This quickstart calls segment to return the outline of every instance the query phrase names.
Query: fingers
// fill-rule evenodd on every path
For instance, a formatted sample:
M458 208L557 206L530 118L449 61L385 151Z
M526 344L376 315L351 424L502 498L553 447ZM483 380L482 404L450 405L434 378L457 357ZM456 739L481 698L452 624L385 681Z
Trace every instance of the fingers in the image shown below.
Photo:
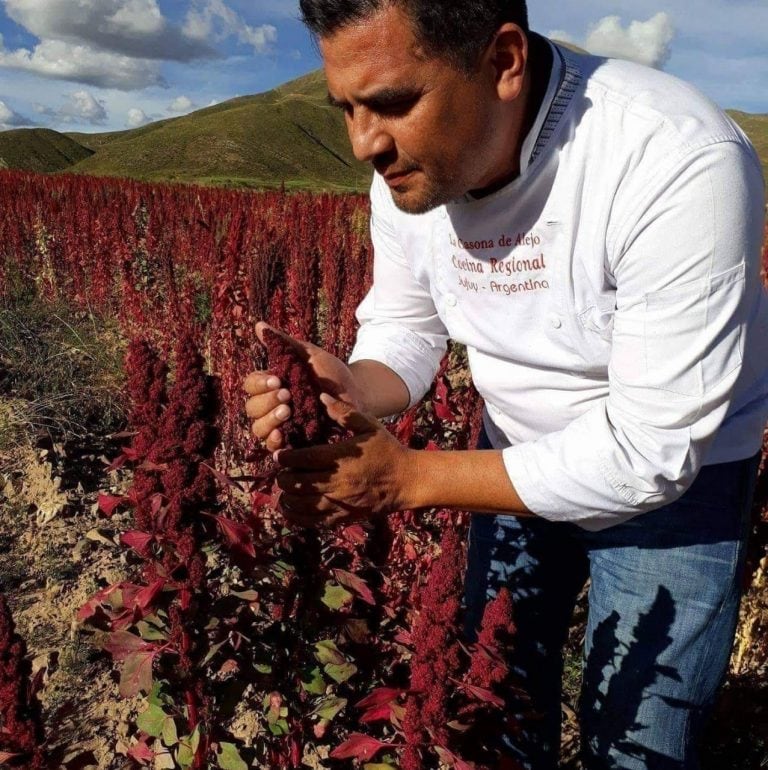
M291 396L289 391L282 389L250 398L246 403L246 415L253 420L251 429L254 436L263 440L267 439L273 431L278 430L291 415L291 409L289 405Z
M379 421L372 417L356 410L351 404L337 399L326 393L322 393L320 399L325 406L330 417L342 427L351 431L356 435L375 432L381 428Z
M344 451L340 444L320 446L294 450L288 449L279 453L276 458L278 465L284 468L290 468L297 471L303 470L308 471L332 471L338 467L338 453Z
M249 375L244 382L244 390L250 397L246 402L245 410L248 417L252 419L251 431L256 438L266 441L267 449L273 453L284 446L283 436L279 429L282 424L290 417L291 411L288 405L291 399L291 393L286 389L281 389L279 378L266 371L257 371Z
M259 396L279 389L281 384L279 378L266 371L256 371L246 377L243 386L246 393L251 396Z
M329 482L332 478L332 474L328 472L308 472L304 473L282 472L277 476L277 485L285 493L289 495L303 497L311 495L323 495L329 488Z
M321 495L317 495L310 497L300 497L288 494L282 493L279 500L280 511L286 519L292 523L305 527L317 527L326 524L326 517L337 510L333 504Z

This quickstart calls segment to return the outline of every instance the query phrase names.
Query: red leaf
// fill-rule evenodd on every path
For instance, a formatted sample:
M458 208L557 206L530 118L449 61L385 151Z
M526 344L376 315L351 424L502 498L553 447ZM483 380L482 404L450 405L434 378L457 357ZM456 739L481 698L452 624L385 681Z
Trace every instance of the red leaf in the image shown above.
M290 756L292 767L298 767L301 763L302 753L302 744L294 737L292 737L290 743Z
M375 607L376 602L373 594L364 580L352 573L339 569L334 569L333 572L338 582L343 586L355 592L362 600Z
M235 522L222 516L214 516L219 524L223 534L230 545L235 549L255 558L256 554L255 548L253 543L251 530L247 525Z
M252 494L252 503L254 507L269 507L274 505L274 501L271 495L258 491L254 491Z
M120 432L111 434L108 438L111 440L117 440L121 439L132 438L137 435L138 435L138 431L124 431Z
M80 623L92 617L109 597L116 591L122 588L122 584L116 584L102 589L89 599L79 610L76 617Z
M372 759L383 749L392 747L393 744L386 743L366 735L359 733L352 733L348 739L330 753L330 758L335 759L342 759L353 758L364 761Z
M106 517L111 517L114 513L116 508L127 502L127 498L120 496L116 496L103 494L99 494L98 499L98 507Z
M149 546L154 539L154 535L148 533L137 531L131 531L120 534L120 542L125 545L137 551L140 555L145 556L149 555Z
M146 742L146 737L138 743L128 749L128 756L139 761L153 761L155 757L155 753L150 749Z
M141 608L142 611L146 611L162 591L167 582L163 579L159 579L149 586L142 589L136 596L136 605Z
M354 524L343 529L342 534L346 539L354 544L363 545L367 542L367 535L364 528L359 524Z
M129 459L125 452L123 452L105 468L107 473L117 470L124 466Z
M164 499L163 495L161 493L157 493L151 497L151 512L154 518L156 517L162 508Z
M224 488L233 487L240 491L244 491L243 486L238 481L213 467L205 463L200 464L209 471L219 482Z
M165 472L168 468L168 463L157 463L147 460L139 466L139 470L147 471L152 472Z
M455 422L456 418L449 406L449 393L448 386L444 378L440 378L436 385L434 406L435 412L439 419L449 422Z
M154 651L156 646L147 642L137 635L127 631L117 631L110 634L109 635L103 647L118 661L125 660L134 654L146 652L147 650Z
M408 445L413 437L415 430L415 418L416 414L415 410L411 410L402 417L398 422L395 429L395 435L401 443Z
M450 679L456 684L464 689L476 699L483 702L487 702L499 707L504 707L505 703L504 699L498 696L491 691L490 690L466 683L462 683L457 680Z
M122 697L130 698L142 693L148 694L152 688L152 673L153 661L157 654L157 649L140 651L128 656L124 662L119 685L119 691Z
M382 705L374 706L366 711L360 718L360 722L364 724L372 723L377 721L386 720L390 720L392 715L392 706L391 701Z
M456 770L478 770L475 764L463 760L448 750L441 746L435 746L435 751L443 762L452 766Z
M425 448L428 451L441 451L439 446L432 440L430 440Z
M390 703L401 695L402 691L394 688L380 687L373 690L371 693L356 704L356 708L368 708Z

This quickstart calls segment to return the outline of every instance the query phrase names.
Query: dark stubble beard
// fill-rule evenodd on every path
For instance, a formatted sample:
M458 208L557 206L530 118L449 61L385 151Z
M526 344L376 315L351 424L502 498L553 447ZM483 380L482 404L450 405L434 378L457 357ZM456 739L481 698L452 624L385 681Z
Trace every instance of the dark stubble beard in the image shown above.
M456 179L452 178L444 180L434 180L420 172L423 182L417 197L409 196L407 188L400 192L397 187L391 189L392 198L395 205L402 212L413 215L419 215L427 213L460 197L462 193L456 190Z

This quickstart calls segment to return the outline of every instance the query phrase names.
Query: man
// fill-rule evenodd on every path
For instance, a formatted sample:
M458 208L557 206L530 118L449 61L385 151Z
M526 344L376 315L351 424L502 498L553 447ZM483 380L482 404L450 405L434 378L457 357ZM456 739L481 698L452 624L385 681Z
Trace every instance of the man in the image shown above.
M300 0L304 19L320 43L332 103L343 109L355 155L376 169L371 192L375 283L358 312L361 328L349 365L308 344L309 362L331 392L323 397L330 414L356 434L348 443L299 451L284 448L280 425L290 412L290 395L270 373L254 373L246 383L254 434L280 455L284 513L302 525L334 524L406 508L449 507L476 511L470 533L467 603L474 624L487 595L508 584L515 598L518 644L514 664L542 717L508 742L508 752L536 770L557 767L562 651L576 595L591 577L581 714L584 767L694 770L704 720L725 670L736 621L750 501L768 403L768 315L758 275L765 195L758 160L740 129L692 88L669 76L632 64L575 54L529 32L525 4L516 0ZM486 401L484 444L476 452L412 452L398 444L376 420L419 402L431 383L449 336L467 345L474 382Z

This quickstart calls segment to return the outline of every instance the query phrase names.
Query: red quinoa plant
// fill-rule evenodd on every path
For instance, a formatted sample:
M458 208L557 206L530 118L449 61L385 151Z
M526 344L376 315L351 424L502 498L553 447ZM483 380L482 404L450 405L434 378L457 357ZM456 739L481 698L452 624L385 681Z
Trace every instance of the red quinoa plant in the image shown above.
M218 521L215 482L209 466L217 441L213 421L216 402L212 387L191 337L185 335L176 348L174 383L168 392L166 384L167 367L144 340L131 344L127 359L128 381L133 396L131 416L136 435L124 455L138 466L127 499L133 507L136 530L124 533L120 540L137 554L142 563L138 582L109 586L87 603L78 616L81 621L101 616L110 632L103 645L122 665L121 692L125 697L140 693L150 697L147 709L138 717L139 741L128 752L136 761L149 761L159 753L172 754L179 767L206 768L211 732L211 703L203 664L209 648L206 632L210 596L206 584L206 557L202 548L211 538L212 522Z
M23 767L32 770L43 770L48 767L44 750L44 731L40 704L36 696L37 684L32 681L30 664L26 656L26 646L23 639L17 634L11 613L4 595L0 592L0 764L8 763L11 767Z

